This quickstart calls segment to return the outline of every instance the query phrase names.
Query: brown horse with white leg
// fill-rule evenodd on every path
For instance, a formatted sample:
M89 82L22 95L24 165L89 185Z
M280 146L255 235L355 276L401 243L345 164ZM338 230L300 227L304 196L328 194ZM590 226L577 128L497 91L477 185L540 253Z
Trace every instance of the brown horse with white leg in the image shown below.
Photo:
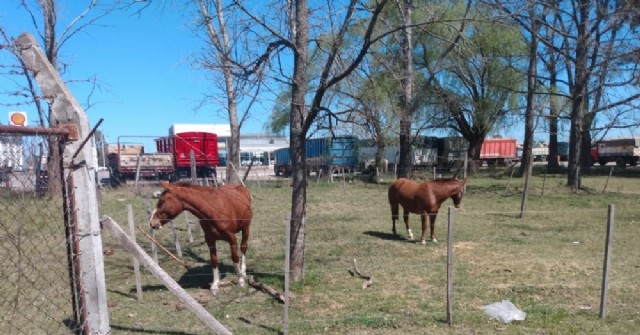
M427 224L426 217L429 216L430 229L430 237L433 242L437 242L434 231L435 227L435 220L442 203L448 198L452 199L456 208L460 208L461 200L464 194L466 180L459 180L455 178L435 180L422 183L417 183L408 179L400 178L391 185L388 191L388 197L392 213L393 233L397 235L396 228L396 223L399 213L399 206L403 206L403 218L410 240L413 240L413 234L409 226L409 213L420 214L422 225L421 242L425 243L425 235Z
M204 187L182 182L171 184L165 181L160 181L164 191L160 196L156 208L153 212L150 221L151 228L158 229L184 211L188 211L198 218L205 236L205 240L209 248L213 272L213 282L211 286L211 291L216 294L219 288L220 278L216 248L216 240L225 240L230 244L232 258L238 277L238 285L243 286L246 275L245 256L248 246L248 241L252 216L251 195L246 187L239 185L226 185L216 188ZM242 256L238 256L236 234L242 231L242 240L240 246Z

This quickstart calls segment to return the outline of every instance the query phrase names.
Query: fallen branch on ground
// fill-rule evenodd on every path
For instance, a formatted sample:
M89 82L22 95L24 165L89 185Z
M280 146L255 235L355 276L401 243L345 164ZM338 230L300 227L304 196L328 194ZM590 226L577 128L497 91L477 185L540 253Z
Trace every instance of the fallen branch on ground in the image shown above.
M349 270L349 272L352 276L356 276L356 275L360 278L365 279L365 281L362 285L362 289L366 289L370 287L373 283L373 277L368 275L364 275L358 270L356 260L354 257L352 265L352 269Z
M285 302L284 296L282 293L278 292L269 286L263 283L257 282L254 278L253 276L249 276L248 279L248 284L254 288L258 290L262 291L268 294L278 301L278 302L283 303Z

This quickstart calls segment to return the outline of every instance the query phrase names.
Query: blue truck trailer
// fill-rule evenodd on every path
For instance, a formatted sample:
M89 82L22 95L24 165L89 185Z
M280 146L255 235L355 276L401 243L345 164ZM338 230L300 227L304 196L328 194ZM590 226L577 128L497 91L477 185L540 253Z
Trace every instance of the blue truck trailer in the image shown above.
M313 172L326 174L338 170L346 172L353 172L358 164L358 150L357 145L358 139L354 136L337 136L335 137L328 137L309 139L305 142L307 173ZM290 148L282 148L274 151L275 162L274 169L276 176L282 175L287 176L291 174L291 163Z

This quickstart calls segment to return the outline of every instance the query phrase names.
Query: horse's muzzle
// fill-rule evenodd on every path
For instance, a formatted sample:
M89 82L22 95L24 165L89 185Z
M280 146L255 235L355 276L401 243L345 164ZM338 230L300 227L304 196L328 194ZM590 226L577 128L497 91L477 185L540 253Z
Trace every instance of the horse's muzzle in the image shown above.
M159 219L153 219L153 217L150 221L150 227L153 229L159 229L163 226L162 225Z

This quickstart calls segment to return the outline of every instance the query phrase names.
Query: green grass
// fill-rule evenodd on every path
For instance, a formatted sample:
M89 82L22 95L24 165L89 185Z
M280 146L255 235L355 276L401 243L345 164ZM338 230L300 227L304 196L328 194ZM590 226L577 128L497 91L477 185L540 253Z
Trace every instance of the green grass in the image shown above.
M389 184L370 184L355 180L349 183L309 182L306 228L305 280L291 285L290 334L627 334L640 333L640 291L637 287L640 247L636 240L640 211L637 200L640 181L636 176L614 175L603 193L609 170L583 177L583 190L573 191L565 187L566 176L548 173L542 190L544 171L535 171L524 218L519 218L524 179L510 179L508 173L470 177L462 208L454 212L454 272L453 329L446 324L446 288L447 208L452 202L445 203L437 219L436 234L440 242L423 244L407 240L403 223L398 228L399 236L393 236L386 193ZM224 286L216 297L206 290L212 276L207 251L199 226L192 225L194 241L188 242L185 216L175 220L185 262L193 267L188 271L159 250L159 264L215 317L236 334L279 334L282 330L283 306L262 292L234 286ZM108 233L103 232L104 249L114 251L104 258L111 325L115 334L202 334L207 332L201 322L185 310L181 303L147 271L143 271L144 301L137 302L131 257ZM255 208L247 262L249 274L278 290L283 290L284 280L285 219L290 209L290 189L287 182L250 183ZM156 187L137 193L123 188L103 191L102 213L110 216L128 231L126 205L132 204L136 225L147 229L147 207L141 194L151 194ZM598 318L608 203L615 205L615 223L607 318ZM504 324L489 319L481 310L482 306L508 298L528 315L526 321ZM217 247L224 280L235 280L228 244L219 242ZM362 290L363 280L348 274L354 258L361 272L373 276L373 286ZM175 253L170 228L157 232L158 241ZM419 218L413 214L410 219L414 234L420 234ZM138 241L148 252L151 248L149 241L138 234ZM155 199L146 202L155 207Z

